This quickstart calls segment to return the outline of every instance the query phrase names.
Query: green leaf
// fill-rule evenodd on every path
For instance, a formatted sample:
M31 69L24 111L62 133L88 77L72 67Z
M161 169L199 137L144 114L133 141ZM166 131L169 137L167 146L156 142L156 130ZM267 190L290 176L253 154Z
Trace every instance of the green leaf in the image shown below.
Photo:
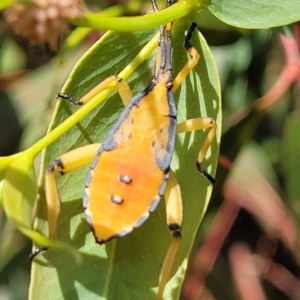
M33 163L33 156L29 153L24 152L18 155L7 157L5 162L12 159L6 170L4 178L1 182L0 192L1 192L0 198L3 203L4 209L7 216L10 220L14 222L18 229L31 239L48 246L55 246L55 243L51 242L44 236L32 229L32 215L36 197L36 181Z
M211 0L211 4L207 7L215 16L225 23L238 27L254 29L267 28L280 26L292 23L300 20L300 2L297 0L288 0L284 1L280 0L262 0L258 1L254 0Z
M172 239L166 225L164 201L162 200L158 208L144 225L125 237L113 240L103 245L96 244L92 233L83 217L82 200L85 179L88 167L57 177L62 203L62 211L59 217L58 238L78 248L82 254L83 262L81 266L74 265L66 252L51 249L44 254L51 267L35 263L32 269L32 278L30 290L30 299L105 299L153 299L157 290L160 268ZM212 187L208 180L199 174L195 167L196 156L207 132L198 132L178 135L172 166L181 185L184 204L184 220L182 233L183 237L178 256L174 266L174 276L167 286L166 299L178 298L188 258L196 233L204 214L210 198ZM157 31L158 29L132 33L108 33L93 47L88 52L75 67L63 91L75 97L79 98L102 80L111 75L117 74L130 62ZM178 104L178 121L201 116L215 117L219 126L221 122L220 109L220 91L219 80L209 48L200 34L195 33L191 41L200 53L201 61L175 94ZM59 155L69 150L88 143L102 141L108 130L119 115L124 106L116 92L58 140L50 146L47 152L46 166ZM128 81L135 95L147 86L151 80L154 66L154 53L150 58L141 64L130 77ZM176 26L174 30L174 44L173 59L174 75L178 72L189 58L183 45L185 27ZM220 125L218 133L204 166L214 176L218 158L220 131ZM79 108L63 102L59 105L53 121L53 128ZM38 208L38 228L44 231L46 227L45 206Z
M1 181L4 177L6 173L7 169L10 164L18 155L10 155L12 156L0 157L0 179Z
M30 152L28 153L24 152L17 155L2 158L1 161L5 163L10 162L6 170L4 178L0 184L0 205L3 201L3 206L6 214L9 219L14 222L14 223L22 233L37 243L48 247L61 248L69 251L77 261L80 261L80 254L71 246L63 242L51 240L44 235L36 231L32 227L32 220L33 208L35 204L37 187L33 162L33 157Z
M36 186L35 173L33 167L33 159L28 155L20 155L11 162L6 171L3 184L2 191L3 204L5 209L6 215L12 220L20 227L31 228L32 216L32 211L34 203L36 196Z

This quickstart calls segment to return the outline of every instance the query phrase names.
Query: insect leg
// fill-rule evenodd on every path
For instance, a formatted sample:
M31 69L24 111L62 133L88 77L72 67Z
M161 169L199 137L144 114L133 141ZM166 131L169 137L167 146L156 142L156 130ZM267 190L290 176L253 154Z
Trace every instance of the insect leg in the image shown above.
M169 177L164 195L166 206L167 223L173 237L173 239L165 258L161 268L159 280L159 287L156 299L162 299L164 289L166 284L169 279L179 246L181 238L181 227L183 215L182 199L180 187L174 174L171 170L170 173L170 177Z
M66 94L60 93L59 92L58 97L63 99L75 105L83 105L90 101L92 99L98 94L108 88L108 87L115 86L119 93L124 105L127 105L130 101L133 96L133 95L129 86L126 81L119 77L115 76L111 76L106 79L100 83L85 95L81 98L78 100Z
M180 187L172 171L171 170L164 195L166 204L167 222L168 226L172 233L173 239L165 258L161 269L159 283L159 288L156 299L162 299L164 289L166 284L169 279L179 246L181 235L181 227L183 215L182 200ZM196 165L197 165L197 169L213 183L215 182L214 178L205 171L201 166L201 164L204 159L208 149L215 137L216 131L216 124L214 119L208 117L206 118L197 118L188 120L181 123L177 124L177 133L187 132L197 130L209 130L208 134L198 154Z
M209 117L202 117L204 118L199 117L199 118L190 119L178 124L177 125L177 133L190 132L190 131L201 130L209 130L208 134L198 154L196 165L199 172L206 176L211 183L215 183L215 181L213 177L207 173L205 169L203 169L201 165L203 161L204 160L208 149L215 137L217 125L214 119Z
M90 163L93 159L97 151L101 144L91 144L70 151L66 153L55 159L52 163L47 169L45 177L45 188L47 207L47 215L49 226L49 238L56 238L57 220L60 210L60 203L59 194L57 189L57 185L55 179L55 173L59 172L63 174L70 172Z
M189 31L186 36L185 41L185 47L189 53L190 57L190 58L182 69L177 75L173 82L173 86L172 90L174 93L187 76L198 63L199 59L199 54L197 50L191 45L190 40L192 36L192 34L195 29L197 25L196 23L192 23L192 24Z

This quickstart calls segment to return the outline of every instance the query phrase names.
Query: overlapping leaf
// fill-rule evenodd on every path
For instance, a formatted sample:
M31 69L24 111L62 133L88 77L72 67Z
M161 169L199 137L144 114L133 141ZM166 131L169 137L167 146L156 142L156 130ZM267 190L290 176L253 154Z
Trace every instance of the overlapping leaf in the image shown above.
M275 27L285 25L300 20L300 4L298 0L290 0L286 1L276 0L262 0L258 1L252 0L212 0L208 8L215 16L224 22L231 25L244 28L256 29Z

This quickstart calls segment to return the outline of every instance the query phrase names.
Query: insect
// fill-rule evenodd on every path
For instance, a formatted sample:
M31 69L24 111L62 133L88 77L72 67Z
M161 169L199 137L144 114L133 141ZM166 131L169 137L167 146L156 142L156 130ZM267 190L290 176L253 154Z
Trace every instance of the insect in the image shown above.
M186 36L185 45L191 58L173 81L172 74L172 22L160 27L159 43L155 75L149 86L144 89L141 93L133 97L129 87L123 79L112 76L103 81L97 88L97 92L106 89L111 82L116 82L116 86L126 107L115 124L108 133L102 144L91 144L71 151L58 157L47 169L45 186L48 211L49 229L49 236L55 239L57 228L57 219L59 212L59 196L54 177L55 172L66 173L70 172L85 164L92 162L85 182L83 204L87 221L93 231L96 241L102 244L114 238L125 236L134 229L142 225L159 203L161 196L165 196L168 227L174 237L161 269L158 295L162 295L163 290L171 272L172 264L177 252L181 235L181 227L183 214L180 188L174 174L170 169L170 165L174 149L176 133L204 129L210 130L198 155L197 164L197 169L213 183L213 178L202 168L201 164L210 145L214 138L216 130L215 121L211 118L196 118L177 124L177 113L173 93L198 62L199 56L196 50L190 43L191 36L197 25L192 25ZM66 94L59 94L60 97L74 104L83 105L91 98L90 94L78 101ZM152 1L154 11L158 10L156 2ZM173 3L167 0L167 7Z

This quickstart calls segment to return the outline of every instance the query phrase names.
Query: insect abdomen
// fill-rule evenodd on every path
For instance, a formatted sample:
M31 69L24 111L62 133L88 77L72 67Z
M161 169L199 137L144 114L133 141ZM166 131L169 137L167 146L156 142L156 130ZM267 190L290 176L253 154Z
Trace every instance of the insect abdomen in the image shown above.
M159 201L161 195L164 191L164 187L167 174L158 167L152 154L151 148L141 145L137 148L132 145L127 145L126 149L122 147L111 151L104 151L100 153L98 162L92 171L89 186L86 187L86 213L89 223L93 229L97 241L101 243L115 237L127 234L134 228L140 226L148 217L150 212L154 210ZM127 160L130 155L133 159Z

